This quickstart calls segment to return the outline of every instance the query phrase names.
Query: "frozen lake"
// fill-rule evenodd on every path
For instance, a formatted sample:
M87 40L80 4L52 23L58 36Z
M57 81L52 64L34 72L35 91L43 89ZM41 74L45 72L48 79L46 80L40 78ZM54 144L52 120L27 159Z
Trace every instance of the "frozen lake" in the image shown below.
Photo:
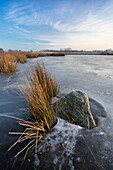
M54 76L54 72L57 80L60 84L60 88L62 93L66 93L74 89L80 89L84 91L91 97L97 100L104 105L112 119L113 111L113 107L112 103L113 99L113 56L91 55L68 55L64 57L47 57L35 59L28 59L28 64L35 64L36 60L41 62L43 60L46 66L53 74ZM0 77L0 106L4 102L8 102L9 104L10 100L7 98L3 98L2 93L4 95L6 91L10 93L10 94L13 93L12 89L13 91L17 87L19 79L18 77L18 73L14 73L16 74L5 75L1 74ZM24 67L26 64L20 66L24 72Z
M78 89L82 90L88 94L88 96L92 98L102 104L105 108L108 116L105 123L100 127L100 129L105 135L102 140L105 140L107 149L106 157L109 157L113 152L113 96L113 56L93 55L66 55L68 56L60 57L47 57L35 59L28 59L28 63L34 65L37 60L40 62L43 60L47 68L51 71L53 75L55 74L57 80L60 84L60 92L62 93L66 93L71 91L74 89ZM15 91L18 91L17 87L19 80L18 73L7 75L0 74L0 113L1 113L18 116L22 114L23 110L22 109L26 107L26 103L24 99L16 94ZM15 123L14 119L9 121L7 120L1 117L0 116L1 121L0 122L0 145L1 147L4 142L5 141L10 142L12 138L8 136L7 131L8 133L8 129L12 130ZM24 66L28 64L23 65L19 65L21 66L23 72L25 71ZM2 153L0 153L1 158L2 157ZM112 162L109 162L110 166ZM8 141L7 140L8 138L10 140ZM7 125L5 122L7 121ZM111 159L112 160L112 156Z
M97 55L69 55L71 56L59 57L53 57L43 58L43 60L45 64L52 73L55 73L57 80L60 82L61 92L66 92L70 91L74 89L79 89L84 91L91 97L103 104L112 120L113 118L113 56Z

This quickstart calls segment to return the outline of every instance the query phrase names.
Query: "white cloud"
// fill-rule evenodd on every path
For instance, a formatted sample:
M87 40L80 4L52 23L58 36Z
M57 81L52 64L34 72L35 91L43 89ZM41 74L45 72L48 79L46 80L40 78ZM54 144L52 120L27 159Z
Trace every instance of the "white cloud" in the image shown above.
M55 11L51 9L51 11L40 11L38 7L37 11L31 4L27 6L22 6L17 4L12 7L8 12L5 17L5 20L9 22L13 22L12 26L14 31L28 39L33 41L32 43L26 42L26 44L42 47L61 48L70 47L74 49L96 49L102 48L102 49L109 45L109 48L112 48L113 40L113 12L112 14L113 3L112 1L108 1L110 2L108 3L102 7L100 11L94 12L96 11L92 9L85 13L81 14L80 16L76 15L74 15L75 10L74 12L73 8L69 11L68 10L68 5L66 8L66 6L62 8L58 7L56 7ZM46 32L41 31L39 35L39 33L36 29L36 27L40 26L44 26L45 25L50 27L54 30L54 34ZM43 42L44 41L48 41L47 43ZM66 16L62 15L66 13ZM29 30L32 28L31 32ZM39 40L44 40L42 42ZM69 16L68 17L68 12L69 12ZM109 17L106 15L109 14Z

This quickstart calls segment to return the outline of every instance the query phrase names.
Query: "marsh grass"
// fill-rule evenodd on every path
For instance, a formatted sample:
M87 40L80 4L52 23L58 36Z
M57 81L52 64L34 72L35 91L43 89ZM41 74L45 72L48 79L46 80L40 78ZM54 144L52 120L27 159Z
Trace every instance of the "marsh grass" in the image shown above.
M21 72L21 77L22 84L20 84L18 88L24 96L28 103L29 108L28 109L32 116L31 117L28 121L11 116L1 114L0 116L4 116L12 118L18 120L20 125L24 127L26 127L25 128L24 132L9 132L9 134L16 135L21 135L19 138L8 150L12 149L16 144L21 143L25 141L27 141L27 143L23 149L18 152L15 156L16 157L22 153L23 152L25 152L24 159L24 161L30 149L35 149L35 153L37 153L38 142L39 143L43 140L46 133L50 131L50 130L56 123L56 113L53 108L52 100L54 88L55 88L55 92L57 90L56 81L53 80L51 75L46 69L44 65L44 62L42 68L39 63L34 67L26 68L26 73L24 76ZM49 86L50 87L52 92L48 91ZM44 85L43 87L43 83L45 83Z
M29 106L30 112L34 119L40 123L43 122L43 126L44 126L46 130L50 130L51 127L55 124L56 120L56 116L54 112L53 106L51 102L52 96L53 98L53 93L50 92L51 91L53 92L54 90L54 86L51 85L52 79L51 75L49 73L48 78L48 79L47 78L43 75L48 73L47 69L43 70L45 67L43 63L43 68L41 66L38 62L37 65L34 67L36 68L31 67L28 69L26 68L27 73L25 77L25 75L23 75L22 83L23 81L22 86L17 87L19 88L19 89L22 93L27 101ZM48 88L49 87L51 88L49 92ZM48 86L47 83L47 79L48 81ZM50 76L50 80L49 79L49 75ZM50 95L51 93L51 97ZM56 84L56 81L55 82ZM55 87L56 89L56 86Z
M36 52L35 53L31 52L27 52L29 53L25 52L26 57L29 58L36 58L40 57L53 56L65 56L65 53L53 52L53 53L39 52L40 53Z
M51 56L65 56L65 53L54 52L50 53L44 52L40 52L39 55L40 57Z
M65 56L65 53L53 52L53 53L39 52L33 52L35 53L31 52L25 52L26 57L29 58L36 58L40 57L53 56Z
M27 61L27 58L25 53L21 52L13 52L12 55L14 55L16 58L17 62L24 63L28 62Z
M12 118L18 120L19 125L23 126L24 128L25 126L25 130L22 132L9 132L9 134L14 135L20 135L20 136L16 142L12 145L11 146L8 150L9 151L15 146L19 143L21 143L25 141L26 141L27 144L23 146L25 147L23 148L17 153L16 154L14 157L15 158L21 154L21 153L25 151L24 157L24 161L30 149L35 149L36 154L37 152L37 146L38 142L41 142L41 139L44 138L45 130L43 125L43 121L42 123L38 123L38 122L34 120L35 121L27 121L16 117L3 114L0 114L0 116L2 116Z
M42 63L42 67L37 61L36 67L35 65L35 69L40 85L41 83L41 87L42 87L44 92L48 94L47 97L50 102L53 96L54 97L58 95L59 93L60 87L57 82L54 75L54 79L53 80L51 73L48 71L47 70L43 62Z
M17 63L25 63L27 62L27 58L35 58L49 56L63 56L66 54L60 53L46 53L42 52L38 53L28 52L3 52L1 53L0 54L0 73L11 73L16 71L17 69Z
M1 53L0 56L0 73L9 73L17 71L16 70L16 66L17 62L15 56L13 56L9 53Z
M29 58L38 58L40 56L38 55L40 54L31 52L29 53L25 53L26 57Z
M14 52L2 52L4 53L0 53L0 73L11 73L16 71L17 69L17 64L18 62L23 63L27 62L27 58L25 54L24 53Z

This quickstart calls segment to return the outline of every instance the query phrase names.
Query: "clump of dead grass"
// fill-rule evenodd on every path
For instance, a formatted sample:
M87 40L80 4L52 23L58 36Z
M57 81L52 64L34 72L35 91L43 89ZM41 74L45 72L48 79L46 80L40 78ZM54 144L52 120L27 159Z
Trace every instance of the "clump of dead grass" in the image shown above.
M43 52L38 53L28 52L3 52L1 53L0 54L0 73L8 73L15 72L17 69L17 63L25 63L27 62L27 58L35 58L49 56L63 56L66 54L60 53L43 53L45 52L41 53Z
M16 71L17 69L17 64L18 62L23 63L27 62L27 58L25 54L24 53L14 52L2 52L4 53L0 53L0 73L11 73Z
M48 71L47 70L43 62L42 61L42 66L37 62L36 66L35 67L35 71L36 73L40 84L43 89L43 91L47 93L48 94L47 97L50 102L51 100L51 98L55 96L57 96L57 95L59 92L60 87L59 86L55 78L55 75L53 80L51 73Z
M37 152L37 147L39 142L44 138L46 132L47 133L56 123L56 113L53 108L52 100L53 94L55 95L57 93L53 93L55 87L55 91L57 91L57 82L53 80L51 75L46 69L44 64L44 62L42 68L39 63L34 67L26 68L26 75L22 75L22 80L21 78L22 83L18 88L24 96L27 101L29 106L29 110L32 116L29 121L27 121L12 116L2 115L0 116L5 116L19 120L20 125L25 127L25 128L24 132L10 132L9 134L21 135L17 141L9 148L9 150L14 147L17 143L19 143L23 142L27 140L28 141L25 147L14 156L16 157L24 151L25 151L24 160L30 149L35 149L35 152ZM50 87L51 93L49 90Z
M33 116L35 120L39 122L43 122L45 129L50 130L50 129L54 124L56 122L56 118L51 100L53 96L53 93L55 96L55 93L52 92L56 91L53 89L55 88L57 92L56 85L57 84L55 80L55 87L54 84L54 80L53 80L51 75L46 69L44 70L45 67L43 62L43 68L38 62L37 64L35 67L35 68L30 67L30 69L27 69L26 67L27 72L26 76L23 76L23 80L22 81L23 83L21 87L19 87L20 92L21 91L28 103L31 115ZM48 77L44 76L47 75Z
M26 63L27 62L27 58L25 53L23 52L12 52L11 54L15 56L17 61L18 62L22 63Z
M30 52L28 53L26 52L25 54L27 58L38 58L39 54L37 53Z
M0 116L2 116L12 118L18 120L18 122L21 126L25 127L25 130L22 132L9 132L9 134L14 135L20 135L20 136L16 142L12 145L11 146L8 150L9 151L16 145L19 143L21 143L25 141L28 143L14 156L15 158L23 152L25 151L24 157L24 161L30 149L35 149L35 153L37 153L37 148L38 142L40 142L43 137L44 139L44 134L46 131L43 124L43 121L39 123L38 122L34 120L35 121L27 121L16 117L3 114L0 114Z
M41 52L34 52L36 53L30 52L25 52L26 57L29 58L36 58L40 57L53 56L65 56L65 53L53 52L54 53Z
M10 55L12 54L6 53L1 53L0 56L0 73L9 73L17 71L16 70L16 66L17 62L15 56Z

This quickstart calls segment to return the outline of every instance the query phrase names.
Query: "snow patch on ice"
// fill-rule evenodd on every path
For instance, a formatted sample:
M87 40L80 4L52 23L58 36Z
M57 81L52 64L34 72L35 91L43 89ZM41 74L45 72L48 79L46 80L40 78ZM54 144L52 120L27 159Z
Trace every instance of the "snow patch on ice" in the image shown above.
M104 135L105 135L105 133L101 131L97 133L93 133L92 136L97 135L101 135L99 136Z
M66 121L60 118L57 119L57 124L52 128L51 132L47 134L46 139L44 142L42 147L39 147L38 152L42 152L43 153L47 151L56 152L55 158L53 159L53 163L59 165L59 169L61 169L63 164L65 163L65 159L68 160L68 166L72 169L74 168L73 163L73 156L76 143L76 139L79 135L82 128L80 126L69 123Z
M102 132L98 132L100 133L96 133L96 135L104 135L106 133Z

